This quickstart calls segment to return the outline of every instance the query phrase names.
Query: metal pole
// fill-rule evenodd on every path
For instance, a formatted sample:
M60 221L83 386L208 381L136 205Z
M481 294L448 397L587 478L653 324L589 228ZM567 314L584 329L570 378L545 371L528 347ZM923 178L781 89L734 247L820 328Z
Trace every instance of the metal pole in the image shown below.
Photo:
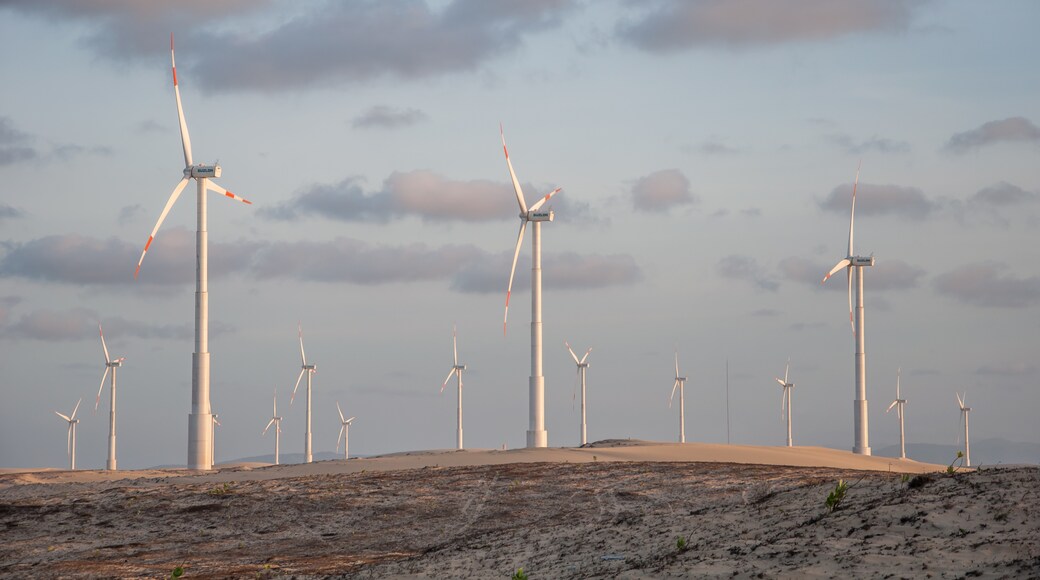
M306 421L305 444L305 462L310 464L313 460L312 451L312 432L311 428L312 408L312 373L308 368L307 372L307 398Z
M856 296L855 325L856 329L855 338L855 370L856 374L854 409L855 444L852 452L863 455L871 455L869 442L868 407L866 396L865 332L864 315L864 301L863 266L856 266Z
M112 471L117 470L116 451L116 388L117 384L116 377L118 367L113 366L112 369L110 398L110 428L108 444L108 457L106 465L106 469Z
M208 247L206 178L196 178L198 215L196 241L197 245L197 260L195 306L196 313L195 336L195 351L192 356L192 407L189 415L188 468L198 470L212 470L212 420L210 404L210 354L208 350Z
M547 435L544 418L544 382L542 356L542 298L541 263L541 239L540 230L541 222L533 221L532 279L531 366L531 376L529 380L529 413L530 427L527 433L527 448L547 447Z

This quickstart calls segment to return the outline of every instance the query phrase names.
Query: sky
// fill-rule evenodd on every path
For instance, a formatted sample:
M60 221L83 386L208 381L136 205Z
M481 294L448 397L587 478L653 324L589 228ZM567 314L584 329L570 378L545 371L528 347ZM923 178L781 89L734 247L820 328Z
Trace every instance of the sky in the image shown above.
M967 392L973 438L1040 442L1037 339L1040 328L1040 174L1040 76L1036 2L772 0L275 1L0 0L0 313L0 467L60 467L67 464L64 414L82 397L77 454L79 467L102 468L107 454L108 388L96 413L94 403L104 366L96 325L102 322L111 355L127 357L118 380L118 456L121 469L186 462L194 312L194 184L177 201L134 280L139 253L184 168L167 49L176 33L178 79L196 161L222 164L221 184L254 204L209 196L212 393L218 461L274 452L271 434L261 437L277 389L283 453L302 452L304 408L288 399L300 367L296 325L302 324L309 363L314 362L314 449L333 451L340 425L335 403L352 416L351 454L454 447L456 394L440 385L451 366L451 331L456 323L465 379L465 440L471 448L521 447L528 427L530 233L520 257L506 336L500 324L519 214L502 153L499 124L529 202L556 187L555 222L542 227L546 422L550 447L578 444L577 373L563 342L590 353L588 376L588 438L677 439L678 410L669 406L676 349L686 384L686 440L725 443L728 429L733 444L783 445L778 377L790 358L795 444L850 449L853 443L853 342L842 275L821 286L822 276L846 253L851 187L860 163L855 250L878 260L865 274L867 386L871 448L898 444L898 420L887 408L901 367L908 442L952 444L960 431L955 391Z

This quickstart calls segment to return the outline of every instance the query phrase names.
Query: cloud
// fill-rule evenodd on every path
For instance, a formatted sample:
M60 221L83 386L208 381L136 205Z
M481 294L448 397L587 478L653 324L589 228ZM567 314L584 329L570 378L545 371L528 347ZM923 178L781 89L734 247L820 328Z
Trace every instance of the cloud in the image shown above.
M865 2L854 0L793 0L782 2L767 0L704 0L696 2L684 0L658 0L647 4L653 7L636 21L622 21L617 27L617 33L621 39L643 50L653 52L667 52L706 47L753 48L793 42L818 41L860 33L877 31L898 32L908 28L915 11L922 1L880 0Z
M134 204L132 205L123 206L119 211L117 215L117 222L121 224L127 223L144 213L144 207L140 204Z
M682 146L681 151L688 153L697 153L710 156L715 155L733 155L741 152L741 150L724 144L721 140L716 137L712 137L696 146Z
M862 183L858 185L856 210L858 215L893 215L916 220L922 219L938 208L938 204L928 199L919 188L894 185L875 185ZM822 210L849 215L853 183L837 186L819 205Z
M340 236L332 240L317 242L273 242L242 240L232 243L210 244L210 279L235 274L258 280L287 279L312 282L373 285L435 281L447 281L454 290L472 293L499 291L505 288L512 253L491 254L473 245L452 245L432 247L420 243L400 245L378 245ZM0 262L0 278L15 277L60 284L133 287L132 273L141 249L113 238L101 240L78 235L50 236L12 246ZM631 255L554 253L542 259L547 288L578 289L630 284L640 279L640 271ZM185 285L194 282L195 234L183 228L173 228L155 238L136 284L163 285ZM524 276L522 267L518 266L518 280Z
M716 271L725 278L747 281L758 289L775 292L779 287L779 283L764 274L764 268L760 265L751 256L730 255L721 259L716 265Z
M114 153L110 147L102 146L90 146L90 147L73 144L64 144L56 146L49 155L61 161L67 161L77 156L84 155L110 156Z
M757 317L772 317L780 315L780 311L774 309L770 309L759 309L752 311L751 315Z
M996 184L982 189L969 198L969 203L981 204L991 206L1007 206L1024 204L1029 203L1035 203L1040 200L1040 193L1026 191L1015 185L1005 182L1000 182Z
M27 144L32 140L29 135L15 128L9 118L0 116L0 166L9 165L24 161L35 159L39 156L38 152Z
M676 206L694 204L698 199L690 192L690 181L677 169L667 169L654 172L638 179L632 188L631 192L634 209L639 211L663 213Z
M1002 142L1025 142L1040 143L1040 128L1036 127L1031 121L1023 117L1011 117L1002 120L992 121L985 123L977 128L963 132L954 134L948 141L944 147L946 151L956 154L961 154L986 146Z
M1024 308L1040 302L1040 277L1019 278L1006 273L1008 266L998 262L989 261L968 264L934 278L934 287L938 293L968 305L1003 308Z
M981 376L1006 377L1031 377L1037 374L1038 366L1022 362L1017 363L1007 363L989 364L978 367L973 373Z
M523 2L464 0L434 3L427 0L367 0L297 3L242 0L183 0L173 3L130 0L58 0L50 2L6 0L6 7L52 20L92 24L85 42L95 53L117 62L147 60L154 65L154 57L164 53L169 30L187 30L179 41L183 84L197 83L206 90L218 92L249 91L272 92L297 91L302 88L364 82L385 77L419 79L475 70L494 58L518 50L526 35L557 26L562 15L576 2L572 0L530 0ZM235 26L242 21L253 27L256 21L264 22L264 28Z
M89 339L97 339L99 321L103 322L107 341L111 342L112 338L130 337L141 339L172 339L187 340L194 337L194 329L191 324L177 325L153 324L116 317L101 318L96 311L83 308L73 308L65 310L37 310L26 314L0 332L0 338L15 339L30 339L48 341L63 341ZM231 331L231 327L218 323L216 327L211 325L211 335L223 334Z
M885 153L908 153L911 149L909 142L879 137L875 135L867 139L861 141L857 141L847 134L838 134L830 134L827 139L848 154L859 155L872 152Z
M0 224L6 220L22 218L25 215L23 211L17 208L6 204L0 203Z
M919 281L925 274L924 270L897 259L879 259L875 266L865 268L864 280L866 292L876 291L903 290L916 287ZM778 268L781 275L790 280L812 286L821 286L825 289L847 292L847 284L839 271L825 284L820 285L823 277L840 258L836 258L832 263L822 263L799 257L789 257L779 261Z
M427 115L421 110L412 108L404 109L397 109L386 106L374 106L352 120L352 128L385 128L389 129L409 126L428 119Z

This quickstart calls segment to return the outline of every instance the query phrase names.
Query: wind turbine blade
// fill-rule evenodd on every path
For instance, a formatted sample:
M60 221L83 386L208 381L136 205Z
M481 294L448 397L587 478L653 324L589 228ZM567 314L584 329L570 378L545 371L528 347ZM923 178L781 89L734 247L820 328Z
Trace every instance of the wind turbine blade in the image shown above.
M671 408L675 392L679 385L679 381L677 379L673 385L673 389L669 398L669 408Z
M529 211L536 211L549 200L559 192L563 189L560 186L555 189L547 194L532 206L530 207Z
M273 416L277 416L277 389L275 389L273 399Z
M457 334L455 325L453 325L453 344L454 364L458 366L457 343Z
M357 417L351 417L351 418L345 421L345 424L346 422L349 426L356 418Z
M894 400L886 410L886 414L887 413L893 409L898 403L898 399L896 400Z
M211 179L206 179L206 188L221 194L229 198L251 205L253 203L225 189L216 183Z
M679 368L677 350L675 353L675 366L676 378L680 377L679 376Z
M515 249L509 281L507 288L507 294L505 304L505 309L503 325L503 333L505 336L508 316L508 309L511 292L511 288L515 274L515 270L519 254L524 237L526 225L526 219L521 222L521 224Z
M216 417L218 416L214 415L213 418L213 423L217 426L222 426L222 425Z
M782 401L780 418L783 422L786 409L787 397L788 391L786 387L782 391Z
M96 398L95 411L96 412L98 408L100 400L100 396L104 386L107 375L111 367L106 366L105 371L101 380L99 390Z
M73 420L75 417L79 407L82 401L82 397L81 397L74 408L74 409L69 420Z
M821 281L821 284L825 282L835 273L843 268L847 268L851 265L851 261L847 258L838 262L825 276Z
M861 160L857 167L856 176L852 193L851 213L850 222L850 229L848 247L848 252L847 256L851 258L853 255L853 243L854 219L856 196L861 163Z
M580 364L580 362L578 358L567 341L565 341L565 345L576 364Z
M456 368L452 368L449 372L442 385L440 391L442 394L448 382L451 378L457 371L457 369Z
M590 353L591 353L592 347L591 347L589 348L588 348L585 354L582 358L580 362L580 363L584 363L587 359Z
M785 386L788 382L789 370L790 363L790 360L789 358L786 366L785 369L785 375L784 380Z
M346 425L341 425L341 429L340 429L337 441L337 445L336 452L338 452L338 448L340 443L341 442L346 429Z
M777 377L775 377L775 379L782 387L786 387L786 382Z
M847 270L848 288L848 294L849 312L850 324L852 332L855 337L857 331L853 315L852 291L852 287L851 272L852 270L850 266Z
M303 377L307 369L302 369L299 375L295 386L292 393L290 401L290 406L292 406L296 392Z
M302 333L302 324L298 324L298 333L301 353L302 365L306 366L306 361L303 342Z
M507 166L509 171L516 196L522 213L527 214L528 210L521 187L512 166L504 136L504 129L500 123L500 131L504 154L507 162Z
M262 436L267 434L266 433L271 425L275 423L275 419L273 417L269 422L265 428L262 433Z
M895 398L899 399L900 397L900 383L901 367L897 368L897 397Z
M73 427L74 425L71 421L68 426L67 437L67 454L71 456L72 449L71 438Z
M174 53L174 37L172 32L170 39L171 49L171 62L177 109L185 162L185 167L189 167L193 165L190 139L184 115L179 90L179 86L177 78Z
M56 415L57 415L62 418L66 421L71 422L71 418L57 411L54 411Z
M342 412L339 404L337 400L336 404L337 408L341 421L341 423L344 422L344 416Z
M166 218L170 210L189 181L189 177L184 177L177 185L174 189L152 231L145 245L136 268L134 275L135 281L139 273L143 260L161 225Z
M111 361L105 340L103 334L102 325L99 323L99 334L102 342L104 354L105 354L105 359L106 363L110 363Z
M964 406L964 402L960 394L955 392L960 409L963 410Z

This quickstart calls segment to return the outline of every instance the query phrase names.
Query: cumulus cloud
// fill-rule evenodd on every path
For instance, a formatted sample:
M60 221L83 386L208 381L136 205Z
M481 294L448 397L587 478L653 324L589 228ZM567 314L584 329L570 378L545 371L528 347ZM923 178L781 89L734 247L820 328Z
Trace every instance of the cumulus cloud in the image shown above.
M922 219L938 208L938 204L928 199L919 188L894 185L876 185L860 183L857 190L856 210L858 215L893 215L916 220ZM838 185L819 205L821 209L848 215L850 211L853 183Z
M36 159L40 155L33 147L29 146L31 139L29 135L15 128L9 118L0 116L0 166Z
M998 262L989 261L968 264L934 278L934 286L937 292L965 304L987 307L1008 308L1025 308L1040 302L1040 277L1035 276L1021 278L1008 273L1008 266Z
M315 282L372 285L434 281L448 281L453 289L463 292L490 292L505 289L512 252L491 254L473 245L450 245L434 248L421 243L400 245L377 245L354 239L341 237L321 242L284 242L242 241L226 244L210 244L210 278L236 274L256 280L287 279ZM0 278L15 277L62 284L129 287L140 249L115 239L100 240L77 235L47 237L14 245L0 261ZM580 289L629 284L639 279L640 271L631 255L554 253L543 258L547 287ZM194 282L194 234L182 228L174 228L156 238L142 268L137 284L184 285ZM524 276L524 268L518 266L518 281Z
M622 21L617 28L617 34L625 41L643 50L654 52L667 52L706 47L751 48L794 42L818 41L860 33L880 31L895 32L906 30L922 1L878 0L867 2L852 0L796 0L781 2L766 0L702 0L697 2L682 0L658 0L647 4L652 7L637 19Z
M639 211L663 213L676 206L694 204L697 200L690 190L690 183L684 174L677 169L667 169L654 172L638 179L632 188L631 193L633 203L635 210Z
M352 120L351 124L355 128L385 128L390 129L413 125L427 119L427 115L421 110L412 108L400 109L384 106L374 106Z
M1023 142L1040 143L1040 129L1029 120L1023 117L1012 117L1001 120L990 121L974 129L954 134L945 144L944 149L949 152L959 154L978 149L985 146L1003 142Z
M852 136L840 133L828 135L827 139L846 153L856 155L861 155L872 152L883 153L905 153L910 151L910 146L908 142L904 141L875 136L862 140L856 140Z
M879 259L875 266L865 268L864 281L868 292L873 291L902 290L915 287L926 272L922 269L897 259ZM780 274L787 279L807 285L817 286L835 291L847 292L847 285L840 271L826 283L821 285L822 278L840 258L836 258L833 262L825 263L798 257L788 257L779 262L778 267Z
M151 59L164 51L169 30L187 30L181 41L182 84L196 82L209 91L295 91L303 87L362 82L387 76L409 79L425 78L475 70L490 60L520 48L527 34L556 26L574 0L529 0L522 2L476 0L455 0L432 7L429 0L359 0L347 2L280 3L245 0L184 0L173 3L130 0L57 0L50 2L7 0L6 7L54 20L89 23L87 43L96 53L121 63L133 59ZM263 20L269 25L261 30L236 28L232 16Z
M24 216L24 212L17 208L6 204L0 203L0 223L1 223L7 220L19 218Z
M969 203L981 204L991 206L1009 206L1040 202L1040 194L1033 192L1027 191L1015 185L1005 182L1000 182L991 186L982 189L969 198Z
M750 256L736 255L730 255L721 259L716 265L716 272L726 278L745 281L750 283L756 288L768 291L775 291L779 288L779 284L765 273L765 269Z

